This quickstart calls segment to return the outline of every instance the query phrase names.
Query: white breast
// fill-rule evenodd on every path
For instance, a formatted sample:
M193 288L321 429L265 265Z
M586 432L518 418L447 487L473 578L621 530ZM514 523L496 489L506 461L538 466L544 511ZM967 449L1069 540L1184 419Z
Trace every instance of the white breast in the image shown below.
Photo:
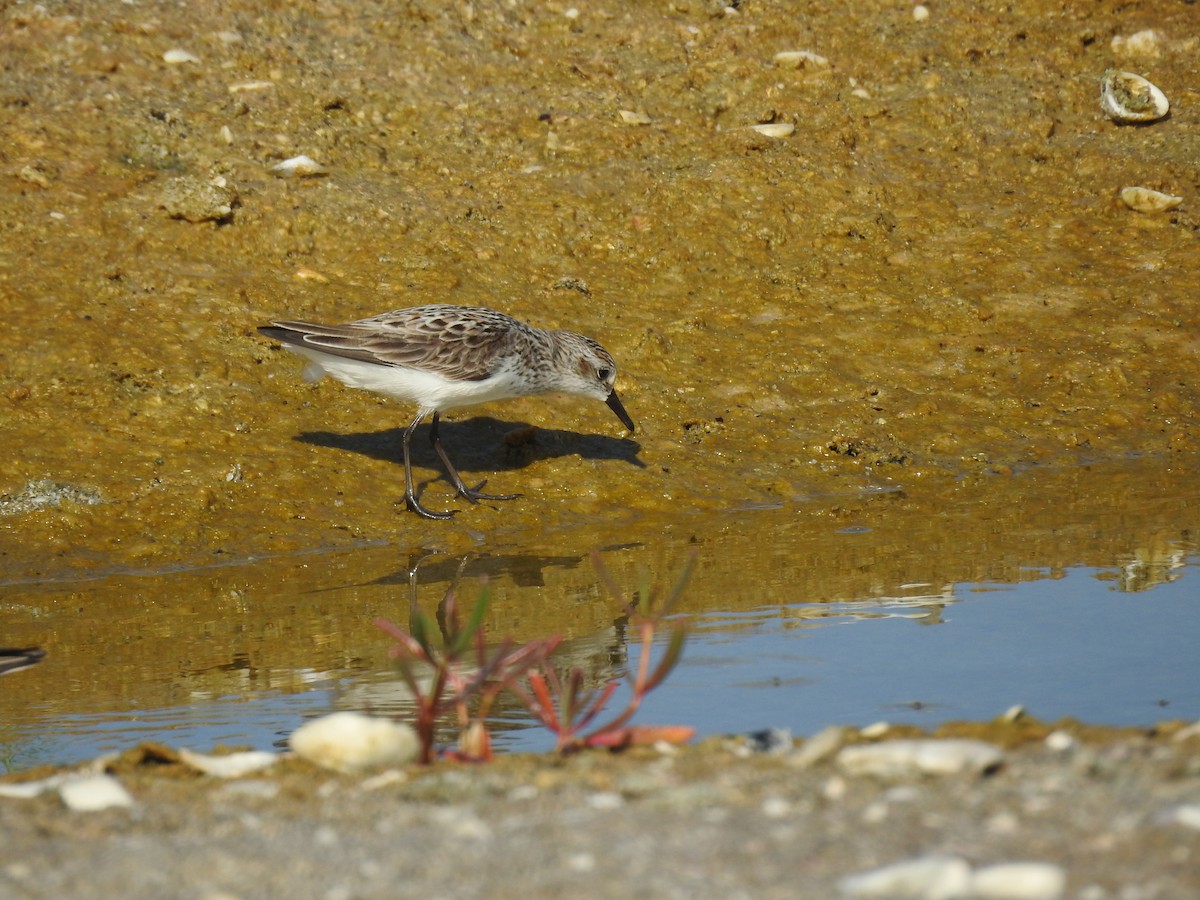
M521 389L521 380L513 377L512 371L507 367L488 379L477 381L453 381L438 374L405 367L383 365L331 355L318 350L289 344L286 348L309 359L303 374L306 381L315 381L327 374L349 386L378 393L401 400L418 403L421 407L439 411L523 395L529 391Z

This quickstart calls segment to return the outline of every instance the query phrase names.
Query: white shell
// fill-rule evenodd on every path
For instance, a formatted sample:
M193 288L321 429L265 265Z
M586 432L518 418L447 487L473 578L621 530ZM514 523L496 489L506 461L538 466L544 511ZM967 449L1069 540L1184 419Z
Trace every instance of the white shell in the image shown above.
M321 767L347 773L359 772L382 767L403 765L415 760L421 748L415 732L409 725L345 710L311 720L296 730L289 738L290 748L303 758Z
M1136 74L1107 68L1101 78L1101 107L1117 123L1140 123L1151 122L1161 119L1169 112L1170 104L1163 92L1148 80Z
M114 807L128 807L133 805L134 799L115 777L104 774L97 774L69 780L59 787L60 798L69 809L77 811L96 811Z
M827 58L810 51L804 50L800 51L783 51L775 54L773 58L774 64L782 68L799 69L811 69L828 68L830 64Z
M234 778L270 767L279 760L279 754L263 751L247 751L219 756L197 753L182 747L179 751L181 761L186 765L205 774L223 778Z
M1184 197L1167 194L1148 188L1136 186L1122 188L1119 193L1120 198L1130 209L1146 213L1167 211L1180 205L1183 201Z
M175 65L200 62L199 58L187 51L180 48L173 48L163 53L162 60L168 64Z
M751 129L765 136L772 138L781 138L789 136L794 132L795 126L790 123L769 123L751 126Z
M325 175L329 172L325 167L304 154L281 161L269 169L271 173L279 177L309 177Z

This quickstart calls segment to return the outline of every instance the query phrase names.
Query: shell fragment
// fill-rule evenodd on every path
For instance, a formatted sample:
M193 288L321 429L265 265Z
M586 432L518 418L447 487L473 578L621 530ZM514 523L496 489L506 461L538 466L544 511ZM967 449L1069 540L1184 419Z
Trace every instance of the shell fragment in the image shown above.
M1176 208L1183 202L1183 197L1164 193L1149 188L1137 186L1130 186L1120 190L1119 197L1130 209L1145 213L1161 212Z
M1164 93L1148 80L1136 74L1107 68L1101 79L1101 108L1116 122L1122 124L1147 123L1161 119L1169 113L1170 105Z

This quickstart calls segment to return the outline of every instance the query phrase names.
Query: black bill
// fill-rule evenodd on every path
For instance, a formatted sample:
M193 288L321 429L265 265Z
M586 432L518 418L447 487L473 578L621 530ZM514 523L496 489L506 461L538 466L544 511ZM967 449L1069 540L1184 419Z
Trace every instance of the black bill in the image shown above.
M615 390L613 390L606 399L606 403L612 410L631 433L636 429L633 421L623 406Z

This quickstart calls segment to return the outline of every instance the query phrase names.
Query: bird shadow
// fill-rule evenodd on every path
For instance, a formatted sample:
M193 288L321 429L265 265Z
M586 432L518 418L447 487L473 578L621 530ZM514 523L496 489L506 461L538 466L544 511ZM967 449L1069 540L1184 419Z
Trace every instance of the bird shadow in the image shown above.
M465 472L483 473L519 470L539 460L574 455L593 460L620 460L644 469L647 465L636 456L641 450L641 444L632 439L537 427L524 423L505 422L491 417L475 417L461 421L440 421L440 434L442 443L456 467ZM322 431L302 432L294 439L307 444L352 452L403 466L402 441L405 428L398 427L379 431L342 434ZM430 423L422 423L413 434L410 445L413 465L442 472L442 467L429 441Z

